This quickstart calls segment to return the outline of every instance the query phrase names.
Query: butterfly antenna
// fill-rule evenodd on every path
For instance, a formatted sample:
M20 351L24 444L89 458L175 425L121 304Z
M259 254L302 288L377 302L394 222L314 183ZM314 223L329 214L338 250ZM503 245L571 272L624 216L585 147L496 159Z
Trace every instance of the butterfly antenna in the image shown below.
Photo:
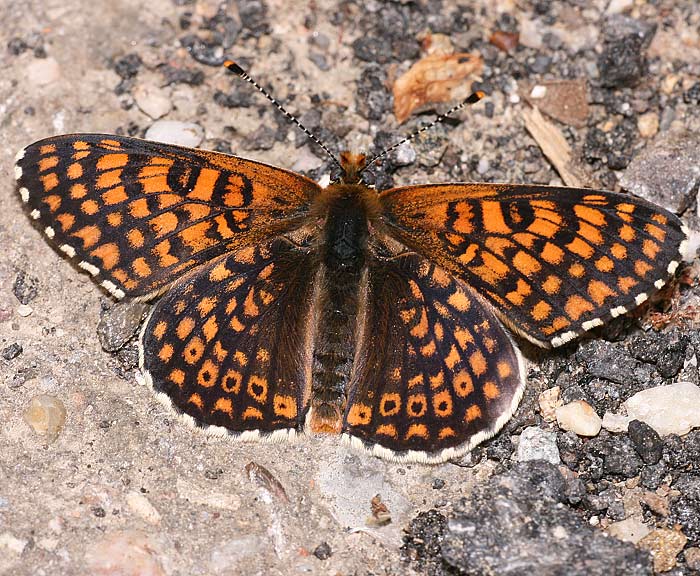
M403 144L412 140L422 133L432 128L446 119L450 117L465 106L475 104L487 95L482 91L475 91L464 100L451 108L446 112L437 116L432 122L419 128L409 135L373 157L372 159L367 162L363 169L359 172L360 174L366 170L378 160L385 156Z
M286 110L281 103L274 98L269 92L255 81L242 67L232 60L226 60L223 64L229 71L237 75L244 80L249 83L261 93L269 101L289 120L305 133L311 140L323 149L326 153L338 166L342 168L341 163L329 149L313 134L293 115Z

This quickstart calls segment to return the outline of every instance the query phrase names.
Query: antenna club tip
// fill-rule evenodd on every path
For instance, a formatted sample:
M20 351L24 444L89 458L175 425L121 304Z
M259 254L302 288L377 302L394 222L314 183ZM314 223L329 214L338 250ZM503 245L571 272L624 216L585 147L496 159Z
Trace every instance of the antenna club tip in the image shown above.
M223 66L230 70L231 71L236 74L241 75L245 72L244 71L235 61L231 60L225 60L223 64Z
M475 93L476 97L479 99L485 98L486 94L484 91L478 90Z
M479 90L478 90L474 92L465 100L466 105L467 104L472 104L476 103L486 96L486 92Z

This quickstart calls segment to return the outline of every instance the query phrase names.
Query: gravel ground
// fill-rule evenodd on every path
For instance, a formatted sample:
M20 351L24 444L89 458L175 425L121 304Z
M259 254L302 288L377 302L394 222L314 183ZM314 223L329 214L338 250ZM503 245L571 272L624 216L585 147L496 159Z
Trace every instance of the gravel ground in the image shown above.
M234 153L320 177L331 170L327 159L254 91L219 67L224 53L233 55L332 148L381 149L432 116L415 114L398 127L390 87L411 65L436 48L480 54L485 64L474 86L489 92L487 100L392 154L375 173L377 186L459 180L561 183L560 177L525 128L524 115L536 84L565 81L563 97L537 104L564 134L587 180L610 189L628 188L680 213L692 230L698 229L695 197L700 177L700 7L690 0L595 0L335 2L167 0L105 2L5 0L0 40L0 111L2 115L0 245L0 436L0 573L13 574L515 574L700 574L700 433L696 405L689 405L698 385L698 292L695 266L689 266L663 300L555 353L524 349L530 362L529 385L520 408L501 433L458 462L431 467L392 464L350 451L331 438L317 438L292 445L233 444L194 432L169 413L135 379L136 351L132 333L145 308L121 307L53 252L24 215L13 187L12 158L20 147L51 134L85 131L154 136L163 130L202 147ZM655 400L659 418L619 422L620 414L634 409L633 395L674 382L686 382L667 407ZM572 417L602 431L589 437L564 430L558 407L574 404ZM583 104L570 97L583 85ZM673 428L687 415L687 429Z

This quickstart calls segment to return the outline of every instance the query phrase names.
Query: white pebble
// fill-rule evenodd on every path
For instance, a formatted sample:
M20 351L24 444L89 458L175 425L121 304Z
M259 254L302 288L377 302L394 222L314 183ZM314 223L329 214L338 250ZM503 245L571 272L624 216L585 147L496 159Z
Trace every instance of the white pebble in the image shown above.
M30 306L26 304L20 304L17 309L17 313L22 317L27 317L33 313L33 308Z
M688 382L679 382L669 385L655 387L638 392L624 403L629 420L640 420L654 428L659 435L664 436L672 434L684 435L694 428L700 427L700 387Z
M591 406L583 400L577 400L556 409L556 419L559 426L564 430L571 431L580 436L592 437L597 435L600 431L602 424L602 420Z
M630 418L624 415L619 414L615 414L611 412L606 412L603 417L602 422L602 427L610 432L617 433L622 433L627 431Z
M202 142L204 134L202 127L197 124L170 120L158 120L152 124L145 134L146 140L151 140L188 147L196 147Z
M166 115L171 109L171 103L170 99L164 91L158 88L139 85L134 89L134 97L136 104L140 110L153 119L158 119Z
M61 77L61 71L58 62L52 57L35 59L26 66L26 70L27 78L32 85L39 86L47 85L56 81Z
M161 516L159 512L143 494L131 490L126 497L126 501L128 506L132 512L140 517L148 523L153 525L158 524L161 520Z
M618 522L612 523L607 530L610 535L620 540L627 542L636 543L647 535L651 530L649 527L636 517L630 517Z
M524 429L521 434L518 447L517 458L519 462L534 460L544 460L556 465L561 464L560 456L556 442L556 436L555 432L542 429L536 426L532 426Z

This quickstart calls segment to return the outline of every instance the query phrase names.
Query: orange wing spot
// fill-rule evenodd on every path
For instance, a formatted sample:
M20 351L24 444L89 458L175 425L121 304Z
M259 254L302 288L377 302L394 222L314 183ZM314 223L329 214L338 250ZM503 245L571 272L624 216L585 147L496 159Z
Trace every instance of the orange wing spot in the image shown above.
M568 327L570 325L570 321L566 318L561 316L555 318L552 322L551 326L552 332L558 331Z
M580 278L584 276L585 272L585 268L579 263L573 263L569 268L569 275L575 278Z
M638 281L631 277L627 276L618 278L618 287L623 294L628 294L631 289L638 285Z
M402 370L401 372L401 367L397 367L392 370L392 371L390 375L390 379L395 382L397 382L401 380Z
M441 387L444 383L444 373L441 369L436 375L429 377L430 385L431 389L435 389Z
M469 363L471 367L474 374L478 377L485 373L487 369L487 363L481 351L477 350L471 355L469 359Z
M84 185L80 183L76 183L71 186L70 191L70 197L73 199L78 199L82 198L87 195L87 189Z
M602 235L599 229L585 222L579 222L579 227L578 231L587 241L597 245L602 245L604 242Z
M118 264L120 259L120 253L117 244L113 243L108 243L100 246L91 251L91 255L98 258L102 261L102 268L106 270L110 270Z
M151 212L149 211L147 200L144 198L140 198L133 201L129 204L129 211L132 216L136 218L143 218L149 216Z
M179 387L183 386L185 379L185 374L182 370L178 369L174 369L169 373L168 379Z
M226 192L223 197L223 204L228 207L242 207L246 205L244 196L242 190L246 184L238 174L231 174L228 178L225 186Z
M256 354L256 358L259 362L264 363L268 363L270 359L270 354L268 350L264 348L261 348L257 350Z
M408 416L416 418L424 416L427 410L427 400L425 394L415 394L408 397L406 405L406 409Z
M550 274L542 285L543 289L549 294L555 294L559 292L561 285L561 279L558 277Z
M217 380L219 369L209 358L203 362L202 366L198 372L197 379L198 384L203 387L208 388L214 385Z
M258 408L248 407L243 413L243 419L246 420L254 419L259 420L263 420L263 414Z
M202 168L195 184L191 192L187 196L191 199L200 200L208 202L210 201L217 180L220 174L220 171L208 168Z
M173 354L174 350L172 345L168 344L164 344L161 348L158 355L161 361L165 363L169 362Z
M214 405L213 410L221 412L228 414L231 418L233 415L233 405L231 400L227 398L218 398Z
M616 260L621 260L626 259L627 255L627 248L623 245L618 243L614 243L610 249L611 253Z
M436 415L440 417L448 417L452 415L453 411L453 403L451 393L447 390L443 390L432 397L432 404L433 410Z
M204 336L207 342L211 342L218 332L218 324L215 316L212 316L203 324L202 329Z
M464 421L469 423L481 417L481 409L476 405L471 405L466 411Z
M104 139L100 141L100 146L104 148L121 148L121 142L118 141L113 139Z
M251 375L248 382L247 389L248 394L258 402L262 404L266 402L268 391L268 382L266 378L256 375Z
M634 264L634 269L636 274L640 277L645 277L647 273L653 269L651 265L646 262L642 260L636 260Z
M544 301L545 300L541 300L532 308L531 313L532 318L537 322L542 322L548 318L551 313L552 309L551 305Z
M50 173L40 177L45 191L47 193L58 185L59 181L58 177L56 173Z
M83 176L83 169L82 165L78 162L74 162L69 165L66 171L68 178L72 180L75 180Z
M182 208L186 211L189 217L188 220L192 222L204 219L211 214L211 207L201 204L190 204L184 204ZM222 216L218 217L222 219Z
M140 277L144 278L151 275L152 271L149 265L143 257L139 257L133 261L131 267L135 274Z
M153 334L156 339L160 341L163 337L168 327L167 322L163 321L159 321L154 328Z
M660 242L664 242L666 237L666 233L663 229L649 223L645 225L646 232Z
M180 233L180 237L185 244L192 248L194 252L198 252L208 247L214 246L217 242L216 240L207 236L212 226L212 223L208 221L204 221L184 229Z
M415 307L407 310L403 310L399 312L399 316L404 324L408 324L412 321L415 316L417 312Z
M57 156L52 156L43 158L39 161L38 165L38 169L41 173L58 165L59 159Z
M652 220L662 225L664 225L668 223L668 218L661 214L654 214L656 215L652 216Z
M457 214L457 217L452 227L454 231L466 235L474 232L473 221L474 216L471 204L463 202L454 203L454 210ZM440 213L434 208L431 212L431 220L435 221L442 226L444 223L447 217L446 213L440 212Z
M382 395L380 402L379 409L381 416L386 417L396 416L399 412L401 407L401 396L397 393L387 393Z
M254 297L255 293L253 289L249 290L249 291L243 304L243 311L246 316L250 317L254 317L258 316L260 312L259 308L255 302Z
M228 393L237 394L239 393L243 377L241 373L235 370L229 369L223 376L221 380L221 386L224 391Z
M648 239L645 239L642 245L642 251L646 257L652 260L656 257L661 247L656 243Z
M409 389L414 387L416 386L420 386L424 385L424 378L423 374L418 374L408 380L407 386Z
M568 299L565 305L565 311L570 318L574 321L576 321L587 312L594 310L594 306L589 301L578 295L571 295Z
M83 201L80 207L81 212L87 215L93 215L97 213L99 209L99 207L96 201L91 199Z
M454 379L453 384L456 394L460 397L465 397L472 393L474 389L473 382L471 377L467 371L463 370L455 375Z
M405 437L406 440L416 436L424 439L428 439L429 435L427 427L423 424L411 424L409 427Z
M564 256L564 251L557 246L547 241L542 250L541 255L542 259L551 264L559 265L562 261Z
M137 229L132 229L126 234L127 240L132 248L141 248L144 244L144 237L142 233Z
M189 336L195 326L195 322L193 318L189 317L184 317L179 323L176 329L176 333L179 339L183 340Z
M39 149L39 154L42 155L47 155L56 153L57 149L55 144L44 144L46 145L42 145ZM74 146L75 148L75 143Z
M480 203L483 218L482 223L484 230L490 233L505 235L512 234L512 230L505 222L502 209L502 206L500 202L490 201L485 200Z
M492 400L496 398L500 395L500 391L498 385L492 381L488 381L484 384L483 389L484 395L487 399Z
M124 186L119 185L105 192L101 196L103 202L107 205L113 205L121 203L128 199Z
M524 232L520 232L513 235L513 239L521 245L526 248L531 249L533 246L537 237L533 234Z
M209 279L214 282L219 282L228 278L233 274L226 268L226 267L224 262L220 262L211 270L209 275Z
M56 220L60 223L62 231L65 232L69 230L75 223L75 218L72 214L68 213L63 213L56 216Z
M233 316L229 322L229 325L234 331L239 332L243 331L246 327L245 325L241 323L237 316Z
M619 236L623 241L628 243L633 241L636 237L636 231L629 225L626 224L621 227L619 232Z
M514 247L515 245L511 240L506 238L495 236L490 236L486 238L485 243L486 248L491 252L499 256L503 258L507 250Z
M197 304L197 308L202 318L206 316L211 312L218 302L218 297L210 297L208 296L201 299L199 303Z
M82 228L70 235L79 238L83 241L83 248L86 249L91 247L95 245L101 237L101 233L98 227L94 225L90 225Z
M508 378L512 373L512 367L510 363L506 361L502 361L497 363L497 371L500 378L503 379Z
M61 206L61 197L57 194L50 194L52 195L44 197L41 201L48 206L52 213L58 210Z
M630 214L634 212L636 208L635 205L627 203L621 203L616 206L616 209L621 212L626 213L630 213Z
M441 268L433 268L432 279L434 283L441 287L446 287L450 284L451 280L450 276Z
M159 264L162 268L166 268L171 266L177 263L178 259L170 253L171 244L169 240L164 240L158 244L153 248L152 253L158 258Z
M347 422L350 426L357 426L370 424L372 419L372 409L370 406L360 403L356 403L351 406L346 418Z
M452 370L456 364L460 361L460 355L456 347L452 345L448 354L445 358L444 362L448 369Z
M396 439L398 438L398 434L397 430L395 426L391 424L384 424L377 427L375 434L380 435L388 436L392 438Z
M101 173L98 177L96 181L96 187L101 189L110 188L117 186L122 182L121 177L122 169L117 169Z
M516 306L522 305L524 301L524 298L530 295L532 291L531 286L521 278L518 278L515 291L512 291L506 294L506 299L507 299Z
M297 414L297 402L292 396L288 396L276 394L273 400L273 408L275 415L290 420L296 418Z
M614 264L612 260L606 256L602 256L602 257L598 259L595 263L596 268L601 272L607 273L612 271L614 268Z
M86 158L90 155L90 151L78 151L80 152L75 152L72 156L72 160L77 161L82 160Z
M163 236L175 230L178 226L179 221L177 215L171 212L165 212L153 218L149 221L149 225L157 237Z
M433 332L437 341L442 342L442 341L444 337L444 330L442 324L439 322L435 322L433 326Z
M426 312L424 308L421 308L421 314L419 323L415 327L411 329L410 334L416 338L421 339L425 337L428 333L429 329L429 325Z
M448 298L448 303L459 312L465 312L469 310L471 306L471 302L464 292L460 291L454 291Z
M412 296L418 300L421 301L423 300L422 293L421 289L415 281L411 279L410 278L408 282L411 290Z
M123 154L108 154L100 157L97 161L96 166L98 170L102 171L111 170L124 167L128 163L129 155L121 153Z
M583 205L574 205L574 212L577 217L595 226L602 227L606 225L606 220L604 214L598 210L589 206Z
M561 228L558 224L543 218L537 218L528 226L527 230L531 233L544 238L553 238Z
M222 346L220 341L216 341L214 344L213 351L214 354L219 363L223 362L223 361L228 355L228 351Z
M469 264L474 258L479 250L479 246L476 244L470 244L458 258L459 262L464 265Z
M485 266L475 267L474 269L475 273L482 276L483 279L490 284L497 284L499 281L508 276L510 270L508 265L491 254L486 252L481 256Z
M201 409L204 408L204 403L201 396L195 392L196 393L192 394L187 402L190 404L194 404L197 408Z
M468 344L474 344L474 339L472 333L468 329L459 327L454 330L453 334L459 345L462 350L466 349ZM453 350L451 350L449 357L452 365L445 360L449 368L453 367L459 359L459 355L453 347L455 356L453 356Z
M456 434L453 428L449 427L443 427L439 432L437 437L441 440L448 438L454 437L457 435Z
M431 340L428 344L424 346L420 349L421 355L425 357L429 357L434 355L436 351L436 346L434 340Z
M198 337L195 336L190 340L185 348L183 353L185 361L189 364L194 364L198 362L204 354L205 348L203 341Z
M588 285L588 294L591 298L598 306L602 306L602 305L607 297L618 295L607 283L597 280L591 280Z
M592 246L580 238L576 237L566 246L571 252L578 255L587 260L593 257L595 251Z
M524 276L530 277L541 270L541 265L537 260L525 252L523 251L518 251L513 258L513 264L517 270L521 272Z
M109 225L113 227L117 227L121 225L123 220L121 212L114 212L107 215L107 221Z
M607 199L603 196L594 194L590 194L583 197L583 203L596 204L605 206L608 204Z

